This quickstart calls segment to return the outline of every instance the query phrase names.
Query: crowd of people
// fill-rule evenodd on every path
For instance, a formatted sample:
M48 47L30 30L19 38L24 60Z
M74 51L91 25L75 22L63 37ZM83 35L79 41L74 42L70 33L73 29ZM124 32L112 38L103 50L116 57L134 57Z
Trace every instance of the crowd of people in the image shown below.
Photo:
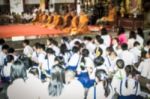
M7 89L7 95L9 99L93 99L140 99L149 95L150 89L150 69L149 65L150 61L150 33L147 41L145 41L143 31L140 27L136 31L132 31L129 33L129 37L126 36L126 32L123 27L119 27L118 36L114 38L110 36L105 28L102 29L100 34L93 37L88 36L82 37L75 37L72 39L65 37L60 38L60 42L59 42L53 38L48 38L44 45L39 42L35 43L32 48L29 40L24 40L22 43L24 49L21 55L17 55L15 49L6 44L5 40L1 39L0 42L0 71L1 83L8 83L9 85ZM145 87L148 90L147 93L142 91L141 86ZM143 83L141 79L146 79Z

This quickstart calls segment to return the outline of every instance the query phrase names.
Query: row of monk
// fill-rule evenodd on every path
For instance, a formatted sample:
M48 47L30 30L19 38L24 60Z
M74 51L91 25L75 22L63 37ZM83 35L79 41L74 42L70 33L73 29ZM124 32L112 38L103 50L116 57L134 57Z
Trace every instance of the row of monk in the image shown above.
M89 31L88 26L89 18L87 14L85 12L81 11L79 17L74 11L67 13L63 15L61 15L56 12L50 13L48 14L44 12L41 12L40 10L36 12L35 18L33 18L32 23L35 24L40 23L43 25L41 26L47 28L51 29L53 28L62 30L65 33L71 33L71 35L73 35L79 33L87 33Z

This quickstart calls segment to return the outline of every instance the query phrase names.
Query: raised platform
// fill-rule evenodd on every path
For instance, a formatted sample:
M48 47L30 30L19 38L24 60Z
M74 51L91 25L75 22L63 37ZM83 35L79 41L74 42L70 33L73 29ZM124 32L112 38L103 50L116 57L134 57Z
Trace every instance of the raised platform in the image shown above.
M26 37L31 36L55 36L70 35L68 34L63 33L61 30L52 29L44 28L40 25L24 24L15 24L11 25L8 25L0 26L0 38L8 38L22 36ZM89 29L92 31L99 31L100 29L99 27L91 26L89 26ZM89 34L88 32L87 34Z

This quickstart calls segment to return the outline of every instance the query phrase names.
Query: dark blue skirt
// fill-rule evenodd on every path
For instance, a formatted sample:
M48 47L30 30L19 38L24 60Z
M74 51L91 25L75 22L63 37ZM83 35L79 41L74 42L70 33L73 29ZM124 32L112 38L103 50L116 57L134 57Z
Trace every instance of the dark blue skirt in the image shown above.
M76 71L77 66L69 66L65 69L68 70Z
M96 80L91 80L89 77L88 73L86 72L81 72L79 76L78 74L78 80L81 82L84 87L85 88L89 88L93 86L95 81Z

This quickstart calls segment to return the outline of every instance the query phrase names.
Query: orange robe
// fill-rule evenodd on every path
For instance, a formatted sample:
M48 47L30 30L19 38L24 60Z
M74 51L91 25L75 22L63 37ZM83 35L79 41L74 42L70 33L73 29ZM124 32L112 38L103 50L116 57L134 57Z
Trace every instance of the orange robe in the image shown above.
M50 30L52 28L60 29L63 23L63 18L59 15L55 15L53 20L52 24L49 25Z
M48 16L49 15L43 14L42 17L41 21L42 19L42 23L46 23Z
M79 17L78 16L74 16L71 23L71 35L73 35L77 33L79 22Z
M46 28L50 26L50 25L53 21L53 16L49 15L51 16L48 16L47 21L43 26L43 27L47 27Z
M64 24L62 28L64 28L61 30L65 33L70 33L71 31L71 24L72 16L69 14L68 14L64 16Z
M87 15L81 15L79 19L79 22L78 33L85 33L89 31L88 26L89 19Z
M102 20L102 21L106 21L111 22L115 21L116 12L115 8L111 8L113 9L110 9L107 17L103 17Z

